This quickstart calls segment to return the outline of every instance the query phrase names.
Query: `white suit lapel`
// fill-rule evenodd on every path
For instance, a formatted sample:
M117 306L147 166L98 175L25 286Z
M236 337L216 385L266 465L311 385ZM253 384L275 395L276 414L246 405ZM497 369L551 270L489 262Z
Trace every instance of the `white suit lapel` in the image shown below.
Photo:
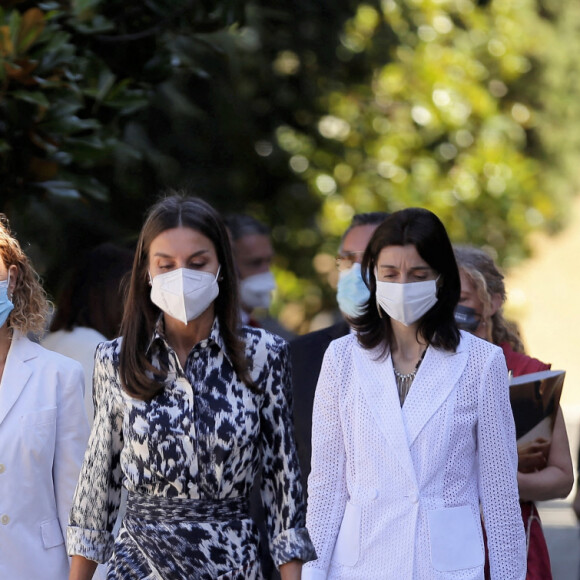
M468 351L462 339L455 353L429 347L421 364L403 406L403 418L406 428L409 445L410 447L424 426L449 396L454 389L467 363Z
M21 394L32 372L30 365L25 364L27 360L35 357L30 341L15 330L10 348L6 361L0 388L0 426Z
M359 377L361 382L361 390L375 420L377 425L410 478L416 485L416 476L409 448L408 438L402 416L394 375L391 358L376 360L377 353L373 351L360 352L360 356L355 356L355 375Z

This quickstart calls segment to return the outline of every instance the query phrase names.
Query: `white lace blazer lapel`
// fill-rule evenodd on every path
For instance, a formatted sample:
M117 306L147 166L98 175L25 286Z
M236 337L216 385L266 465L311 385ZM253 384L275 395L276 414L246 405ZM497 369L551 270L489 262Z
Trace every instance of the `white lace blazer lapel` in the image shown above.
M387 359L376 360L376 352L366 351L355 358L355 374L360 382L360 388L377 425L400 463L408 474L412 481L416 483L416 476L409 448L408 437L402 416L390 354Z
M408 440L408 445L411 446L420 432L429 420L454 390L467 363L468 351L463 341L461 341L455 353L429 347L421 364L405 401L402 411L403 419L406 429Z

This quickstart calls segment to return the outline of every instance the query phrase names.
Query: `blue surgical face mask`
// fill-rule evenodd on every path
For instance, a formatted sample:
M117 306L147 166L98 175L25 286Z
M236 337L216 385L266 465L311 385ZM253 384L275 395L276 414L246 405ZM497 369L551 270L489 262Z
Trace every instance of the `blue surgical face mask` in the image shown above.
M471 332L475 332L479 326L481 318L475 309L461 305L457 305L454 314L455 320L459 328Z
M8 272L8 277L5 281L0 281L0 328L4 325L10 313L13 309L14 305L8 297L8 289L10 277Z
M340 272L337 290L337 299L338 305L343 314L350 318L356 317L362 314L362 307L369 299L370 293L362 278L361 271L361 265L355 262L351 268Z

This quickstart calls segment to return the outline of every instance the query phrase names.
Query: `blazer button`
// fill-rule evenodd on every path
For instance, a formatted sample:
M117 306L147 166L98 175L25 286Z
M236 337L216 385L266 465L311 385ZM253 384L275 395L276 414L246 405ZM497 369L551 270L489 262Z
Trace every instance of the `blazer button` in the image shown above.
M8 515L2 515L2 516L0 520L3 525L7 525L10 521L10 519Z
M377 489L373 489L371 490L370 491L370 498L371 500L375 500L378 499L379 495L379 491Z
M415 493L411 493L409 496L410 501L414 504L418 503L419 499L418 495Z

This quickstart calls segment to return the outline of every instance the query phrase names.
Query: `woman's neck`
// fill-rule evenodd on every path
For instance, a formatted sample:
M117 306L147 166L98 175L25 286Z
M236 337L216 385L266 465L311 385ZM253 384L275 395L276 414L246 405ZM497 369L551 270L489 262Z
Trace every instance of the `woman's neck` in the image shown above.
M493 335L493 322L490 316L482 319L477 329L474 333L478 337L493 343L492 333Z
M209 337L213 323L214 317L214 309L211 307L194 320L190 321L186 324L164 314L165 336L168 343L175 351L183 367L188 355L192 348L199 342Z
M425 350L428 343L417 334L418 326L417 324L406 326L394 320L391 320L393 335L393 342L391 345L391 354L396 368L402 372L409 372L409 368L413 369Z

